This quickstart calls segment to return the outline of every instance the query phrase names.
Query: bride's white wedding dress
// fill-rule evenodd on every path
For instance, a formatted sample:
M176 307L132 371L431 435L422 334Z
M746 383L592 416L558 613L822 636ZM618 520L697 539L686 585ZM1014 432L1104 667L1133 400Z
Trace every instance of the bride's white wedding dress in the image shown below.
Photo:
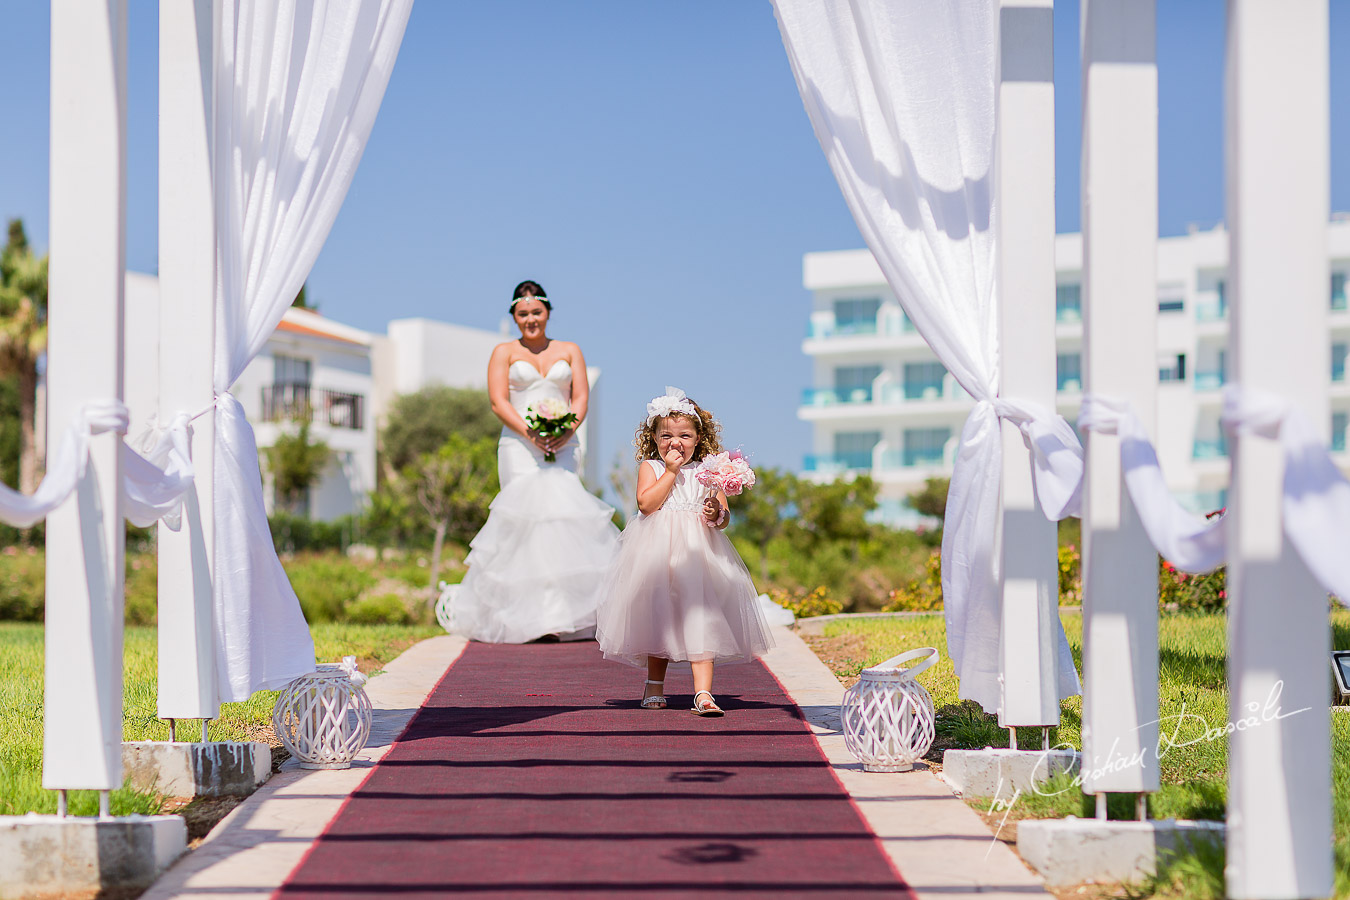
M450 600L451 630L475 640L496 643L523 643L549 634L566 639L585 639L593 635L602 579L617 549L618 529L612 524L613 509L585 489L576 473L576 440L556 452L556 463L545 462L543 450L505 427L499 442L498 459L501 490L491 504L488 521L471 542L465 578ZM549 397L570 401L573 372L567 360L558 360L544 376L530 362L517 360L508 369L510 402L523 417L530 405Z

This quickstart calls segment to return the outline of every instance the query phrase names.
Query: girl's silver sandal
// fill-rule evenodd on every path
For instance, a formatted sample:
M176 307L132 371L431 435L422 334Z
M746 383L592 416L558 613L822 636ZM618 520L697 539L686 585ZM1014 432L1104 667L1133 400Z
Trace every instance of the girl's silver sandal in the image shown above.
M659 693L653 695L644 697L640 703L641 708L648 709L663 709L667 707L667 700L663 694ZM643 683L646 685L654 685L663 686L664 681L656 681L648 679Z
M711 693L705 690L696 693L694 699L694 705L691 711L693 714L706 717L719 717L725 713L721 708L717 706L715 699ZM708 699L705 704L700 704L698 698L702 695L707 695Z

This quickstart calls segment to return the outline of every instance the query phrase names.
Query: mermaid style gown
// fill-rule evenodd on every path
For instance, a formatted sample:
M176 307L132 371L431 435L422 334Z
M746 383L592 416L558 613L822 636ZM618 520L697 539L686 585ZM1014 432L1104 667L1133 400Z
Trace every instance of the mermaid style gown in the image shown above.
M545 462L543 450L505 427L499 440L498 461L501 490L491 504L487 522L471 542L466 575L450 602L451 630L474 640L495 643L524 643L546 635L557 635L566 641L592 637L603 577L617 550L618 529L612 524L613 509L585 489L576 473L576 441L556 452L556 463ZM527 360L511 363L508 374L510 403L523 417L531 404L549 397L570 401L573 372L567 360L558 360L544 376Z

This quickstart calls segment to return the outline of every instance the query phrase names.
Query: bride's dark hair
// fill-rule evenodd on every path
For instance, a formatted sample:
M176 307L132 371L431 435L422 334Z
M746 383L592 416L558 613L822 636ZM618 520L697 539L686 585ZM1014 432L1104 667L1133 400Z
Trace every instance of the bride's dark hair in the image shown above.
M648 423L645 419L637 430L635 435L636 459L640 462L644 460L660 458L655 435L657 424L664 418L683 418L693 422L698 438L692 457L691 462L698 462L723 450L720 438L720 425L711 414L690 398L687 398L694 406L698 416L691 416L677 411L666 417L659 417Z
M511 304L509 309L513 309L517 300L529 296L538 300L551 312L552 307L542 286L532 280L526 280L517 285L514 290Z

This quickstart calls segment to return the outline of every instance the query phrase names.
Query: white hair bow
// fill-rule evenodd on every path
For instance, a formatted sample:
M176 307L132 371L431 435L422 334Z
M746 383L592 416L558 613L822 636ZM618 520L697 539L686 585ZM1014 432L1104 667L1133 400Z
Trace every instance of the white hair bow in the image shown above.
M665 395L654 398L647 404L648 415L645 424L650 425L658 418L665 417L677 412L693 417L698 414L692 401L688 400L684 391L671 386L667 386Z

